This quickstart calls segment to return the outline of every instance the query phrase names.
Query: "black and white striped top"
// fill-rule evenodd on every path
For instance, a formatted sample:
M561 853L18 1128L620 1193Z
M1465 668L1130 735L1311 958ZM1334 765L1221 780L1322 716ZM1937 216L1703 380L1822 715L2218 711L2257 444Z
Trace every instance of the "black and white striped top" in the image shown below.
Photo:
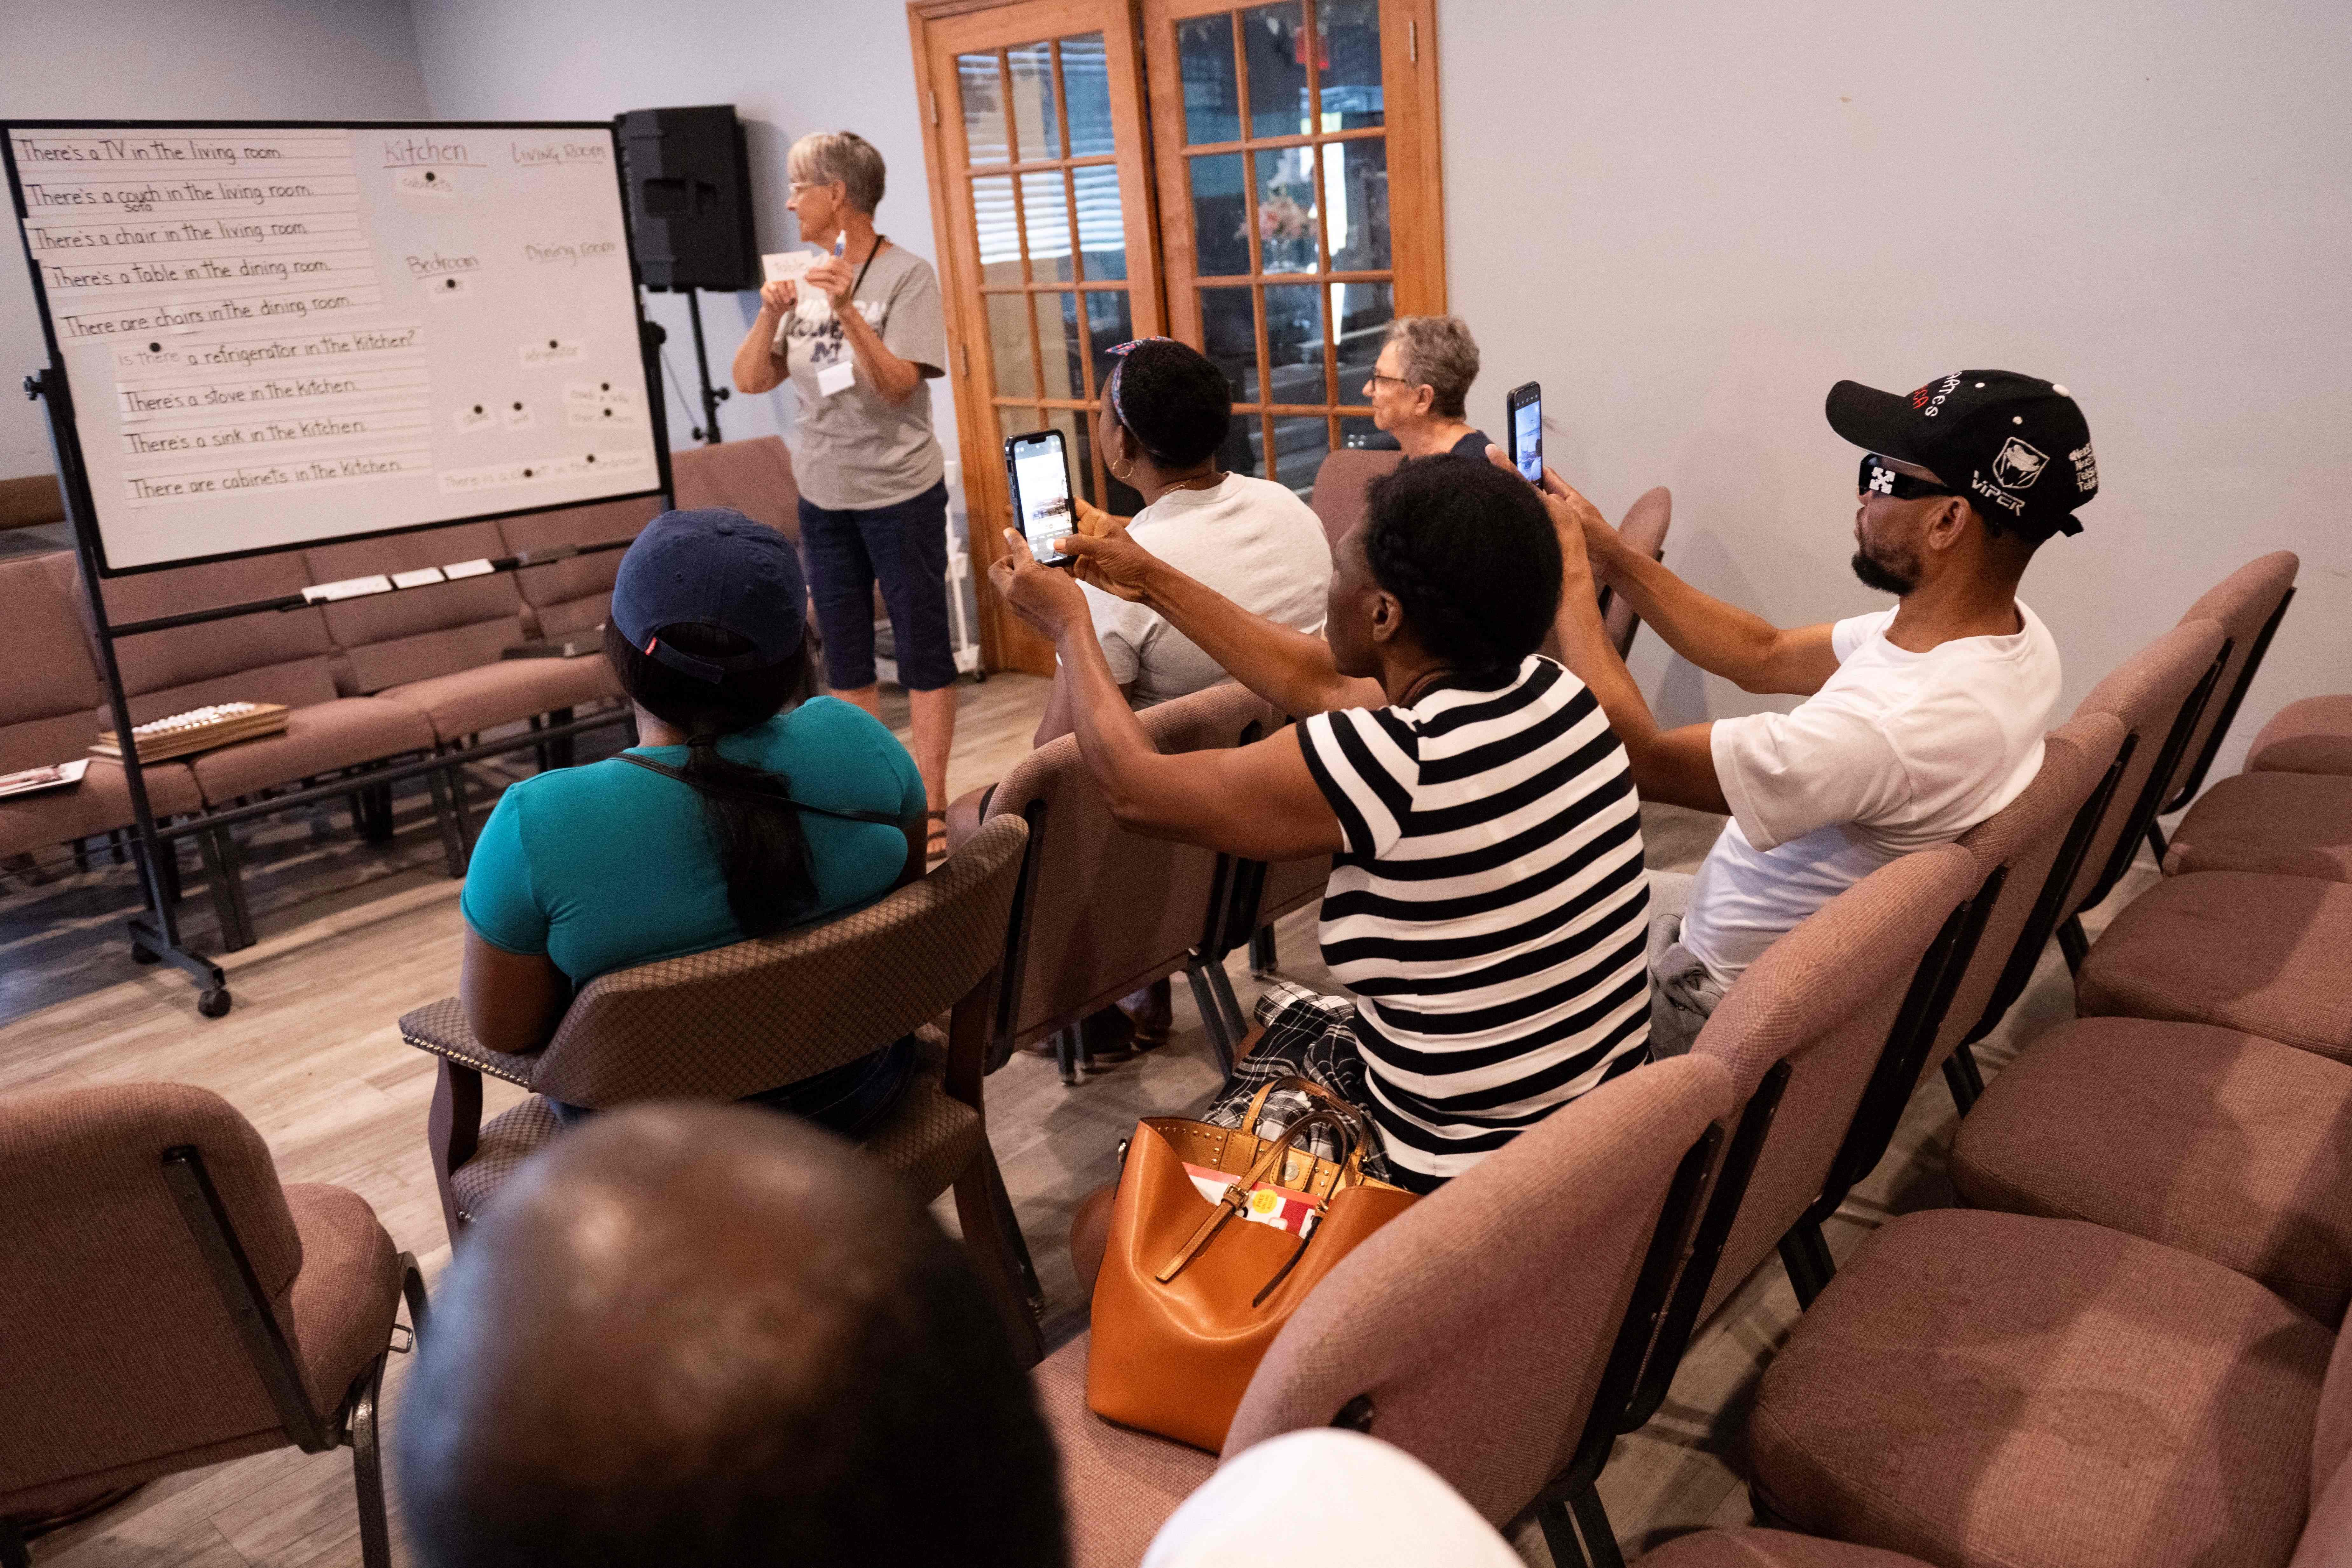
M1568 1101L1648 1059L1649 1003L1645 961L1648 895L1637 799L1623 751L1590 689L1556 661L1531 656L1507 687L1488 690L1442 689L1411 706L1319 713L1297 727L1307 765L1338 816L1345 837L1321 910L1319 938L1328 969L1358 997L1358 1034L1389 1159L1421 1177L1451 1178Z

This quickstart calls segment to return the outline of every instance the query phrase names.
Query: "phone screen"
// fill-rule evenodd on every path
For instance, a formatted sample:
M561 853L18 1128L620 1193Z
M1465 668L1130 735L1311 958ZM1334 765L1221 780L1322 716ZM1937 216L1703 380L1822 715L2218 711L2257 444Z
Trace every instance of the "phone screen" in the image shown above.
M1069 559L1054 549L1054 542L1076 531L1063 437L1058 431L1040 435L1014 438L1007 443L1014 499L1024 534L1036 561L1049 564Z
M1511 436L1514 461L1520 473L1532 483L1541 484L1543 476L1541 407L1539 395L1531 395L1526 402L1515 405L1511 412L1512 425Z

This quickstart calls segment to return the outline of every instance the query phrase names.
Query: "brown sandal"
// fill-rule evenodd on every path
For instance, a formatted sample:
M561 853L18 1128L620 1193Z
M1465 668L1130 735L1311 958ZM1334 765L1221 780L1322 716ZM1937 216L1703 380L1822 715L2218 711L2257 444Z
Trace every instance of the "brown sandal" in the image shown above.
M940 810L926 812L929 826L926 854L927 863L937 863L948 856L947 811Z

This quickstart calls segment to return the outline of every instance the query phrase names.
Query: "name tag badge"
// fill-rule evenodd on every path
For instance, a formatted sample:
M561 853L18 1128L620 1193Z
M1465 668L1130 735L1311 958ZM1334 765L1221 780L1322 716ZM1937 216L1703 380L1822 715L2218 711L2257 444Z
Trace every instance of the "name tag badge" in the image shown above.
M817 385L822 396L830 397L846 390L854 384L856 376L854 361L845 360L819 370L817 375Z

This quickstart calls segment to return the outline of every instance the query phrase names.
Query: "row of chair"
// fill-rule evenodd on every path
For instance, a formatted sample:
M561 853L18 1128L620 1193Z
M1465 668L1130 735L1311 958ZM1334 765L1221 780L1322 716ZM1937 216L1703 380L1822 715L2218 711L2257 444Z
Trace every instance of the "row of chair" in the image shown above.
M2340 937L2311 927L2300 892L2349 890L2340 879L2294 869L2199 870L2166 856L2166 878L2120 911L2079 957L2077 1016L2029 1043L1961 1120L1949 1173L1965 1208L1903 1215L1877 1230L1801 1321L1760 1383L1746 1433L1759 1518L1953 1568L2344 1562L2352 1534L2352 1359L2341 1332L2352 1281L2352 1037L2263 1035L2252 1026L2352 1015ZM2192 667L2221 634L2210 673L2193 687L2179 722L2195 728L2197 709L2286 603L2296 563L2284 555L2254 562L2191 611L2168 662ZM1778 1537L1666 1554L1660 1561L1833 1564L1864 1560ZM2176 852L2217 841L2233 795L2216 786L2169 836ZM2315 1014L2267 1011L2263 999L2284 969L2317 996ZM2345 820L2315 815L2265 827L2342 843ZM2223 728L2243 681L2224 688Z
M1351 1255L1292 1321L1260 1368L1234 1425L1228 1453L1280 1431L1342 1420L1422 1457L1500 1525L1532 1515L1562 1563L1617 1560L1593 1483L1619 1435L1655 1410L1693 1329L1777 1248L1814 1319L1924 1279L1957 1289L1975 1277L1906 1253L1831 1282L1818 1224L1882 1152L1913 1086L1968 1051L2095 889L2115 843L2137 843L2195 749L2188 742L2231 665L2231 628L2261 615L2246 573L2102 686L2054 734L2032 786L1959 843L1902 858L1851 889L1778 943L1738 982L1687 1057L1626 1076L1558 1114L1413 1210ZM921 1102L967 1128L957 1186L967 1234L1002 1298L1012 1303L1021 1274L983 1219L998 1195L962 1178L986 1153L977 1068L1002 1053L1028 1010L1000 999L1019 991L1025 954L1014 963L1021 883L1045 884L1037 852L1076 814L1076 793L998 817L933 877L837 925L773 942L803 965L825 952L836 967L815 1001L789 1017L750 1014L725 995L729 981L754 970L740 949L700 955L709 1025L694 1050L657 1052L643 1044L676 1013L648 975L605 977L575 1004L581 1039L606 994L637 1009L635 1061L551 1047L512 1075L576 1102L610 1104L667 1091L656 1056L683 1072L712 1071L702 1058L770 1031L803 1053L785 1076L824 1064L806 1042L830 1031L865 1043L950 1011L949 1038L934 1058L943 1090ZM1130 1563L1171 1509L1216 1460L1087 1414L1082 1340L1041 1364L1036 1373L1059 1442L1079 1562ZM2013 1312L1947 1313L1927 1342L1906 1331L1873 1346L1888 1369L1830 1381L1853 1396L1883 1386L1929 1342L1961 1342L1991 1352L2021 1338ZM1229 688L1201 693L1146 715L1160 742L1235 739L1274 718ZM2256 1401L2219 1436L2335 1473L2307 1433L2322 1401ZM2267 1319L2240 1302L2239 1321L2265 1345L2278 1344L2294 1381L2311 1370L2309 1319ZM2059 1420L2061 1446L2129 1422L2111 1402ZM2023 1398L2008 1382L1964 1391L1926 1420ZM2066 1247L2069 1268L2106 1268L2116 1254L2094 1227ZM906 985L921 969L877 931L910 934L937 983L919 994ZM2120 1267L2120 1302L2180 1281ZM2252 1499L2276 1536L2275 1484ZM1048 776L1063 742L1026 763ZM1916 1216L1946 1227L2000 1215ZM1944 1072L1965 1103L1972 1074ZM2201 1276L2184 1310L2212 1299ZM2028 1534L2042 1527L2030 1506L2017 1511Z
M142 769L157 819L205 820L288 788L331 779L350 782L355 826L378 840L391 833L389 791L366 784L369 772L461 749L481 732L520 722L567 721L577 709L616 701L620 692L602 658L501 659L505 647L532 639L592 636L602 624L620 552L610 549L500 574L121 637L113 649L134 724L222 700L279 702L291 710L286 731ZM659 507L646 500L576 508L112 578L104 583L105 615L113 626L299 594L309 584L629 539ZM112 726L80 578L70 552L0 562L0 660L16 672L0 693L0 773L68 759ZM728 505L796 534L797 492L782 441L769 437L679 452L673 465L680 505ZM0 801L0 860L118 831L133 820L121 765L97 759L76 788ZM240 896L235 837L226 825L198 833L226 947L244 946L254 938ZM462 874L467 842L464 772L455 767L432 775L453 874Z

